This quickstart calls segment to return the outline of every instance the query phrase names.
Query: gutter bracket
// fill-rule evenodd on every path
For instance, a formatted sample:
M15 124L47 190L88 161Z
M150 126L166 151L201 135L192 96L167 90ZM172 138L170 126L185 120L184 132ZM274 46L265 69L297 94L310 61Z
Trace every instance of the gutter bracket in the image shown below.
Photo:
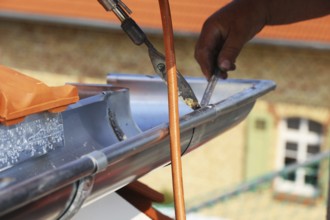
M79 211L83 204L85 200L90 194L92 190L94 183L94 175L83 178L77 182L75 194L72 198L72 200L67 208L62 214L59 219L60 220L69 220Z
M60 220L69 220L79 211L82 206L84 202L90 194L93 188L94 184L94 179L95 174L105 170L108 164L106 155L103 152L99 151L94 151L90 153L83 156L81 157L86 157L90 159L93 163L95 168L94 174L89 176L85 177L81 179L76 182L76 189L74 195L70 198L73 198L68 202L68 206L62 214L59 219Z
M98 173L105 170L107 168L108 164L107 156L101 151L94 151L92 152L87 154L82 156L82 157L86 157L90 159L93 163L95 168L94 174Z

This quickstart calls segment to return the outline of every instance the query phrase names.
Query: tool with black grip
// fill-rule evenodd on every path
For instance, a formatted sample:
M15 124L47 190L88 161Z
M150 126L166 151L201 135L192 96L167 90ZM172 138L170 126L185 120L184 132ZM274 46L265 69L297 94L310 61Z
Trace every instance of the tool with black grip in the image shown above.
M167 77L165 60L165 56L157 50L149 40L143 31L133 19L129 15L131 11L122 1L118 0L98 0L101 5L108 11L113 11L118 18L121 22L121 27L133 42L137 45L145 44L147 46L150 59L154 69L159 76L167 83ZM198 101L192 89L188 83L179 71L177 71L178 87L178 96L190 107L194 110L200 108Z

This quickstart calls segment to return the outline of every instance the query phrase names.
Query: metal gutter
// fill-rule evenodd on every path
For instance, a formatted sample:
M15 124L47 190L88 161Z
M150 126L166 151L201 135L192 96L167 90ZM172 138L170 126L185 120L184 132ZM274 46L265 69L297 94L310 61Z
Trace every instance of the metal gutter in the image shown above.
M76 204L74 199L79 192L79 184L83 179L94 175L91 193L85 201L92 201L118 189L146 174L156 168L168 164L170 160L167 107L167 94L166 87L159 78L153 76L116 74L108 76L108 82L113 85L76 85L83 99L62 113L64 132L64 144L40 157L35 157L16 164L0 172L0 218L7 219L16 219L23 216L30 219L45 218L55 219L63 217L72 204ZM182 153L187 153L220 134L243 120L252 108L256 99L274 89L275 85L272 81L262 80L232 80L220 81L210 106L193 111L184 104L180 102L181 149ZM201 78L187 78L198 97L201 97L206 85L206 80ZM108 110L113 111L120 128L127 137L120 141L114 128L109 119Z

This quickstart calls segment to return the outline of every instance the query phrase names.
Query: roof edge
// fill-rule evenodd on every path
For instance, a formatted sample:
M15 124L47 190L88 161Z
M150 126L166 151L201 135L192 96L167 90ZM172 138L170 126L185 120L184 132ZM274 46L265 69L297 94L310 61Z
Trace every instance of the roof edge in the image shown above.
M258 37L253 38L249 43L254 44L269 45L280 46L298 48L312 49L323 50L330 50L330 43L328 43L317 41L307 41L291 40L277 39L265 38L261 38L257 36Z
M7 10L0 10L0 19L7 19L21 21L35 22L42 23L59 24L63 25L83 27L92 28L98 28L108 30L121 30L120 24L116 22L102 20L78 18L62 16L57 16L45 15ZM301 48L315 49L322 50L330 50L330 43L323 42L317 41L308 41L288 40L280 39L262 38L257 36L248 43L281 46ZM199 33L195 32L183 31L175 31L174 29L176 37L198 37ZM149 34L162 35L162 30L159 28L142 27L144 31Z
M90 28L96 28L108 30L121 30L120 23L109 21L93 19L76 18L72 17L62 16L55 16L38 14L12 11L8 10L0 10L0 19L6 19L19 21L36 22L40 23L57 24L71 26L83 27ZM197 37L199 33L192 32L188 31L178 31L174 30L174 35L181 37ZM162 35L162 28L154 28L142 26L144 32L155 35Z
M100 28L107 29L120 29L120 27L119 23L114 23L116 22L97 20L91 19L77 18L62 16L57 16L45 15L30 13L23 12L19 12L7 10L0 10L0 18L5 19L35 22L42 23L62 24L67 25L75 25L80 26Z

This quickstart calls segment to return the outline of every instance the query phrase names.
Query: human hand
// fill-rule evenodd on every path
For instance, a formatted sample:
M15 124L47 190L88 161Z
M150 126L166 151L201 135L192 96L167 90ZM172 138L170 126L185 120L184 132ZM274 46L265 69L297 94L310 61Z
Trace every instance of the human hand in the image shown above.
M208 80L218 67L224 73L235 69L235 62L243 46L260 31L266 25L272 25L287 24L305 20L324 16L330 14L330 0L240 0L233 0L233 1L209 17L205 22L195 48L195 57L200 66L204 75Z
M235 61L245 43L248 41L263 28L266 23L267 16L267 8L264 2L268 2L263 0L236 0L216 12L207 19L204 24L199 38L196 45L195 52L195 57L200 66L203 73L207 79L210 79L216 68L220 68L222 72L230 71L235 69Z

